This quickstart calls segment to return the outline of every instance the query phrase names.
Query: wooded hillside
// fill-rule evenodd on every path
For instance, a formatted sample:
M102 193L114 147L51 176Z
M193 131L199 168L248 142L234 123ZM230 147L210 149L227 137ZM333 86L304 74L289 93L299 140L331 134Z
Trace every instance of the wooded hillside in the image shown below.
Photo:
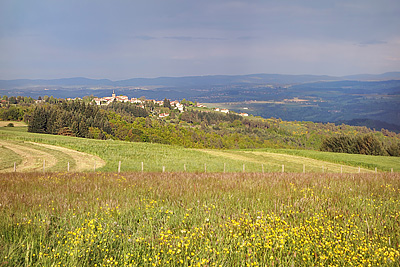
M226 114L203 108L199 109L191 106L192 102L187 102L185 109L182 113L168 105L157 106L152 103L141 106L135 104L115 102L107 106L97 106L93 102L77 101L66 101L61 99L56 101L33 104L27 107L17 104L1 107L0 114L3 120L11 117L3 115L19 110L12 119L17 120L23 118L28 124L28 131L39 133L56 134L98 139L111 139L138 142L148 142L177 145L194 148L235 149L258 148L297 148L349 153L400 156L400 135L384 129L377 131L358 126L336 125L332 123L294 122L284 121L275 118L243 117L234 113ZM159 114L169 114L165 117L160 119Z

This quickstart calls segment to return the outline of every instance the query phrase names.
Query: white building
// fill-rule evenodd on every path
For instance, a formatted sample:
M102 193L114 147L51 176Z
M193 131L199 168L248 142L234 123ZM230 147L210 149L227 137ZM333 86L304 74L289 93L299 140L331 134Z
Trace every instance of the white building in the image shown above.
M114 89L111 97L95 98L92 100L98 105L108 105L114 101L123 102L129 102L129 98L126 96L120 95L122 96L116 96Z

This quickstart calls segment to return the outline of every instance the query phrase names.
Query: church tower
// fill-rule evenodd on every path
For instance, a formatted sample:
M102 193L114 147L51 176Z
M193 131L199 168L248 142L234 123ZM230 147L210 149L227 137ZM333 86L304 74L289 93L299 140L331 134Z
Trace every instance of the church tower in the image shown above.
M113 89L112 98L115 99L116 97L114 90Z

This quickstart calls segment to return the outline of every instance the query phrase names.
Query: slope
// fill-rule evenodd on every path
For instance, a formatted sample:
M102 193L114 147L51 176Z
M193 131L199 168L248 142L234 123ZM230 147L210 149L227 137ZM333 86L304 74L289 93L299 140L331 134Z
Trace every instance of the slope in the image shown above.
M12 129L0 128L0 141L5 151L11 151L26 160L26 156L16 150L24 148L26 152L32 154L30 166L27 170L35 171L41 168L44 155L49 155L48 164L55 162L48 171L65 171L67 162L72 162L71 169L78 171L92 171L95 161L98 171L117 171L121 161L120 171L141 171L143 166L143 171L159 172L163 171L214 172L240 172L244 170L248 172L261 172L263 168L267 172L280 172L283 164L286 172L302 172L304 164L306 172L333 172L358 172L358 166L364 167L360 171L374 170L375 166L379 170L389 171L388 165L396 171L400 171L400 158L388 157L379 157L378 161L374 156L351 155L347 154L343 155L332 153L325 153L316 151L286 150L203 150L190 149L175 146L147 143L139 143L109 140L97 140L72 137L49 135L29 133ZM1 162L0 169L6 169L5 163ZM344 157L345 161L339 161L338 157Z

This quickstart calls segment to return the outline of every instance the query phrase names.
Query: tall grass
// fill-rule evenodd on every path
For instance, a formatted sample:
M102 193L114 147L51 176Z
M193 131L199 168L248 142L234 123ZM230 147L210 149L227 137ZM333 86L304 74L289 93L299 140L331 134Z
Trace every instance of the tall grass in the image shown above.
M0 262L5 266L196 266L348 266L352 265L373 266L400 266L400 199L400 174L381 173L375 174L311 174L175 173L80 173L17 174L11 173L0 176Z

